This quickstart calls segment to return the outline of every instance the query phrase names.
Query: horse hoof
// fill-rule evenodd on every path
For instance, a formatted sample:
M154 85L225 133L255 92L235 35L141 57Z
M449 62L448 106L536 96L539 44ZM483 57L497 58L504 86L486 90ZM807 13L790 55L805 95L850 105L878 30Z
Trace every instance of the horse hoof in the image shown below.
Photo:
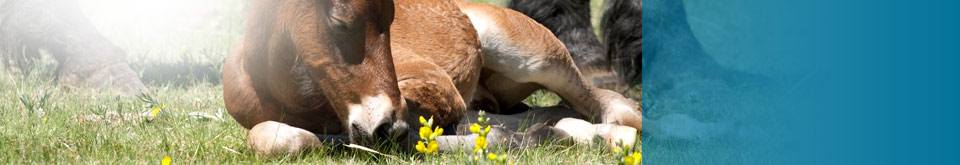
M268 121L257 124L249 130L247 143L258 155L269 156L280 154L297 154L307 149L308 149L320 146L320 141L318 137L312 133L303 129L291 126L286 124L273 121Z

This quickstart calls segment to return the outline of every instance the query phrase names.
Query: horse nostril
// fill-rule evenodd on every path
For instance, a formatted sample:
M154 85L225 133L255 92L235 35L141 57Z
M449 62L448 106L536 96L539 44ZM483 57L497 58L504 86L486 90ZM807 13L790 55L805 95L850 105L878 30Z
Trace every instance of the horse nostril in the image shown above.
M377 137L390 137L391 135L391 129L393 124L391 123L383 123L385 124L381 124L375 129L374 130L373 135Z
M370 136L365 134L361 128L359 124L353 123L354 124L350 124L348 135L350 137L348 137L351 143L358 144L363 144L369 141Z
M394 142L398 142L400 140L404 140L407 135L407 129L404 123L396 123L388 122L390 123L385 123L378 126L374 131L374 136L382 140L386 140Z

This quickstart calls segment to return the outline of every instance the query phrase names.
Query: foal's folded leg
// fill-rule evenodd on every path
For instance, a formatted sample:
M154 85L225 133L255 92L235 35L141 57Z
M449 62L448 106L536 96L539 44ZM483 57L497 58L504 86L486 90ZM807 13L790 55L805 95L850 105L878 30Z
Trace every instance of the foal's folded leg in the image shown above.
M577 67L565 46L549 30L523 14L515 11L490 5L462 3L461 9L467 14L477 30L483 48L484 70L489 70L491 74L498 75L517 83L532 83L540 85L558 94L576 110L590 121L630 126L642 130L642 116L638 103L614 91L598 88L585 79ZM485 87L497 97L497 91L511 92L509 88L497 90L497 86L488 85ZM503 107L505 103L519 102L521 100L498 100Z
M393 47L393 53L396 75L398 79L398 86L402 96L406 102L407 108L405 112L406 116L405 120L409 123L417 123L419 116L435 119L434 125L449 128L456 125L456 122L460 121L466 111L467 106L452 79L441 67L403 47ZM414 131L408 135L417 135ZM416 139L416 137L411 137L407 139Z
M317 136L310 132L303 129L291 126L283 123L272 121L266 121L258 124L249 130L247 141L248 145L259 155L267 156L281 154L296 154L308 149L318 147L321 145L320 140Z

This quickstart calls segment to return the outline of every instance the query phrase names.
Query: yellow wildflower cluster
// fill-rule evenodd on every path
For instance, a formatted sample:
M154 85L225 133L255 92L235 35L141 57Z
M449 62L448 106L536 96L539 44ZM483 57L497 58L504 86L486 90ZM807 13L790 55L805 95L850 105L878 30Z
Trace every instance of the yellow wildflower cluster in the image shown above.
M146 108L150 109L145 113L145 118L147 122L151 122L158 118L161 113L164 108L165 110L165 105L158 102L155 98L145 93L139 96L139 98L142 102L146 103L145 108Z
M424 118L423 116L419 116L419 122L423 125L420 127L418 135L419 135L420 139L415 147L418 152L426 154L437 154L439 150L439 145L435 139L443 133L443 129L438 127L431 129L434 120L432 116L429 120Z
M642 155L640 151L636 151L624 157L622 161L623 161L623 164L630 165L640 165L642 162Z
M621 159L620 160L620 164L625 165L638 165L642 164L642 150L635 149L631 147L627 146L623 147L614 147L613 150L615 153L620 154ZM623 148L628 148L627 152L626 150L625 152Z
M482 157L486 156L487 160L502 162L506 162L506 156L500 155L494 154L496 153L489 152L488 148L487 135L491 131L491 127L488 123L490 119L486 117L484 111L479 111L477 121L479 122L471 124L470 128L469 128L472 133L478 135L475 144L473 151L474 155L473 159L478 160Z
M491 131L491 126L488 124L489 118L486 117L484 111L480 111L477 120L479 122L471 124L469 129L473 134L477 134L478 136L475 142L475 145L473 149L474 156L474 160L478 160L481 156L487 155L487 134ZM491 156L495 158L496 156L495 154ZM488 157L491 157L489 154Z
M155 104L151 105L149 113L147 116L147 121L152 121L159 117L159 116L161 112L165 107L165 105L161 104Z

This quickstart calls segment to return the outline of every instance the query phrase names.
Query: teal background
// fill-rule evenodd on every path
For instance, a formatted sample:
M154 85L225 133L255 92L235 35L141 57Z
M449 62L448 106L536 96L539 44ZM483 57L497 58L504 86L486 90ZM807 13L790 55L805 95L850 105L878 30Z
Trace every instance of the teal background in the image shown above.
M828 0L780 1L739 0L710 1L706 0L644 0L644 33L643 100L645 123L643 150L646 164L957 164L959 159L960 103L960 49L960 23L960 3L954 1Z

